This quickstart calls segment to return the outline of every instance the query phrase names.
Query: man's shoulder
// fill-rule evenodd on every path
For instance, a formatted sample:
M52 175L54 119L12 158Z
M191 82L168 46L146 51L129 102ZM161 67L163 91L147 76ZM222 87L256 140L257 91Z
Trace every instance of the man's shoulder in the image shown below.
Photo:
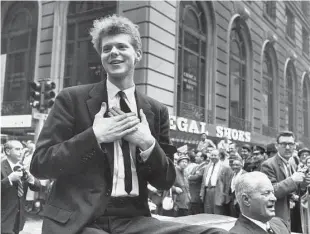
M243 219L239 217L236 222L234 226L230 229L229 233L231 234L235 234L248 233L249 225L247 225L244 221L243 223Z
M269 158L262 163L262 167L264 165L269 165L276 164L277 160L277 157L279 156L275 155L273 157Z
M269 224L274 224L283 228L287 228L285 229L289 228L287 227L285 221L282 219L278 217L273 217L269 222L271 223Z
M64 89L61 91L65 93L66 92L72 94L80 94L78 95L85 93L89 93L94 87L102 84L102 82L98 82L98 83L87 84L74 86L64 88Z

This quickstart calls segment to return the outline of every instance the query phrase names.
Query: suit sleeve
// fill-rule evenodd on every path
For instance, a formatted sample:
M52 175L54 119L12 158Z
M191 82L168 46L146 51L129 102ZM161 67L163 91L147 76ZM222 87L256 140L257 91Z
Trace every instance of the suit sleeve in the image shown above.
M268 162L264 162L261 167L261 172L265 173L268 177L273 185L275 193L276 198L282 198L297 190L297 186L295 182L293 181L291 177L286 178L286 179L279 182L280 181L277 181L276 173L272 167Z
M68 90L62 90L56 98L55 103L49 114L38 139L35 151L33 155L30 167L30 172L36 177L40 179L55 179L63 175L77 174L82 169L86 161L99 150L100 150L93 131L91 127L80 133L76 134L74 133L75 121L75 113L76 103L72 102L70 94Z
M168 150L170 145L169 130L170 132L169 125L169 119L168 110L166 106L162 106L160 113L160 130L158 138L159 142L155 141L155 146L148 159L141 165L143 168L142 170L145 172L149 183L156 188L160 190L166 190L170 188L173 184L176 178L176 174L173 162L165 155L170 152L165 152L163 148L162 143Z

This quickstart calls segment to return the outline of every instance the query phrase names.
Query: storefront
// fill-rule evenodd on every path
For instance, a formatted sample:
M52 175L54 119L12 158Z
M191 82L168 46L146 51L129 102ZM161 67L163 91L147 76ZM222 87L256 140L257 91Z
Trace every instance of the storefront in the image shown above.
M225 126L210 124L189 119L182 117L174 116L170 115L170 134L172 142L176 147L180 147L187 144L189 148L196 148L199 141L202 133L206 133L208 138L212 140L216 144L225 137L239 145L246 143L252 145L265 145L273 141L274 139L266 137L256 133L243 131L242 130L234 129Z

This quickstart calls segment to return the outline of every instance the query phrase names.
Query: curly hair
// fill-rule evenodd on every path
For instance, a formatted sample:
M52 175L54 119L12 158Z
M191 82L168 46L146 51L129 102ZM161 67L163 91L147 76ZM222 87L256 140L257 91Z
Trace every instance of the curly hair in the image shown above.
M99 55L101 52L101 37L109 35L126 34L130 36L132 41L131 45L132 44L136 51L138 50L142 51L142 44L139 31L138 28L140 27L129 20L129 19L122 16L119 16L114 14L111 16L109 16L94 20L93 24L93 28L90 29L90 34L92 38L92 42L94 47L98 53Z

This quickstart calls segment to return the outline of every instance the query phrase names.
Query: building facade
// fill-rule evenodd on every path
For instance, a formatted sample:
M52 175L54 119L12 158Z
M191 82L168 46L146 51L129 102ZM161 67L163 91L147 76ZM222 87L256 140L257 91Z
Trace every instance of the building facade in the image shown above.
M55 82L57 92L66 87L82 84L97 82L106 77L102 68L99 55L95 52L90 41L89 30L94 19L115 13L127 17L139 25L143 46L143 59L136 68L135 79L138 90L164 103L169 108L172 139L176 145L197 143L201 133L207 132L210 137L217 140L225 136L237 141L258 144L271 143L279 130L292 130L300 141L310 146L310 55L309 47L310 21L310 3L306 1L143 1L74 1L39 1L27 2L1 1L2 28L1 59L5 69L1 69L1 88L2 134L6 136L24 137L29 138L33 137L38 121L30 107L28 82L49 79Z

